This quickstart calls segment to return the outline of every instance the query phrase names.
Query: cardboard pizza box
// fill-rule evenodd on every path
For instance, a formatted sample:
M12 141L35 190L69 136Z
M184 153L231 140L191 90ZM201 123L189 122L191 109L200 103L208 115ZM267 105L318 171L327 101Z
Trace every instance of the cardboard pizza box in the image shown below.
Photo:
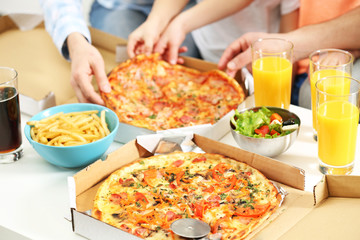
M311 211L298 221L296 225L290 228L279 237L279 239L284 240L291 239L295 240L299 239L325 239L323 240L342 239L352 240L359 239L360 233L359 223L360 209L360 176L325 175L322 180L315 186L313 191L314 203L314 207L311 208Z
M282 206L269 221L249 238L254 239L265 239L269 240L276 239L357 239L360 234L360 230L357 226L360 207L360 176L324 176L323 180L315 186L313 192L304 192L305 174L303 170L273 159L262 156L222 143L195 134L192 138L194 144L205 152L222 154L246 163L258 169L270 179L278 183L287 193ZM105 178L118 168L139 158L152 156L153 148L148 144L151 140L153 146L162 138L160 134L147 136L141 136L136 140L131 141L119 149L108 155L107 159L97 161L68 179L73 232L90 239L139 239L134 236L91 217L90 213L93 203L93 199L99 186Z
M93 200L97 190L103 180L118 168L131 162L141 157L153 156L154 148L161 139L169 137L169 134L157 134L155 135L141 136L108 155L105 161L99 160L82 170L72 177L68 178L70 201L72 216L73 231L89 239L109 239L115 236L119 239L139 239L90 216L90 211L93 205ZM304 174L302 170L279 161L242 150L238 148L195 134L196 135L186 135L194 145L189 144L185 144L185 149L189 148L193 151L202 151L210 153L218 153L246 163L256 168L269 178L279 183L288 193L285 201L281 209L272 217L275 217L283 211L307 197L310 208L312 204L312 195L304 193ZM296 221L292 220L290 221L294 225Z

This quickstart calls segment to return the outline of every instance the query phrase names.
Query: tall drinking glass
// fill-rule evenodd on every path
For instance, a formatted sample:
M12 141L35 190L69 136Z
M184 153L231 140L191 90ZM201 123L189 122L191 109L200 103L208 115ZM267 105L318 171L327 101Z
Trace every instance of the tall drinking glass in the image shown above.
M318 156L320 164L320 171L325 174L350 174L353 170L356 148L357 129L359 122L359 102L360 82L353 78L346 76L330 76L318 80L315 85L316 91L316 119L318 139ZM334 90L339 86L344 86L340 91Z
M252 44L252 68L254 80L254 84L255 106L273 106L288 109L290 105L291 94L292 72L293 44L285 39L269 38L259 39Z
M313 125L314 139L317 140L316 114L315 108L316 104L316 96L315 83L322 78L329 76L351 76L352 74L353 63L354 59L351 53L343 50L337 49L322 49L311 53L309 57L310 61L309 70L310 83L311 87L311 101L312 105ZM335 89L340 92L343 86L337 86ZM341 84L340 82L337 83Z
M10 163L15 161L19 159L22 155L22 138L20 109L19 105L18 80L18 76L17 71L11 68L5 67L0 67L0 136L0 163Z

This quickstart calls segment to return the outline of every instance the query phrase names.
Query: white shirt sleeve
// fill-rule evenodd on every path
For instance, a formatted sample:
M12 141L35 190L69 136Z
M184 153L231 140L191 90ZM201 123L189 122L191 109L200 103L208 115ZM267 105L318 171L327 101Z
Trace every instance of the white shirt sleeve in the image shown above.
M65 59L69 60L69 54L68 49L66 44L66 40L69 34L73 32L80 32L91 44L91 38L89 30L86 22L83 16L82 5L81 0L39 0L43 11L45 23L45 27L48 32L52 38L54 42L56 47Z

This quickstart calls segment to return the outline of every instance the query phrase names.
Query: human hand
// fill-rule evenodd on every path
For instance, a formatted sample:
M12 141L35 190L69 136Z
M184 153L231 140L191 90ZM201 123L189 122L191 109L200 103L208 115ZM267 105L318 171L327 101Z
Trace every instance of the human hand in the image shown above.
M178 48L185 38L185 35L180 42L176 42L172 40L172 28L167 28L164 32L160 38L160 30L155 30L157 29L156 24L149 21L145 22L130 34L129 36L127 48L128 56L132 58L139 54L150 54L154 52L159 52L164 60L170 62L169 59L173 59L173 64L178 63L183 63L183 58L178 58L178 54L187 51L186 47ZM173 43L177 46L173 46L170 48L166 47L171 43ZM173 51L177 51L174 54Z
M218 65L219 69L224 70L229 76L234 77L237 71L243 67L247 65L252 62L251 49L251 44L258 39L267 37L271 34L256 32L251 32L243 35L230 44L226 49L222 55L219 61Z
M156 24L151 22L152 21L146 21L136 29L129 35L127 49L128 54L130 58L132 58L139 54L150 54L153 52L154 46L158 39L159 39L160 33L160 29L159 31Z
M70 82L75 92L77 99L81 102L88 102L103 105L105 104L100 96L95 90L92 84L92 80L93 76L95 76L99 89L104 92L110 92L111 88L106 75L104 65L104 61L99 51L93 46L79 33L73 33L68 36L67 42L70 54L71 64L71 78Z
M164 60L165 60L171 64L175 64L177 63L181 64L185 61L181 58L179 58L179 53L188 51L186 46L180 47L184 41L187 33L182 27L181 23L175 19L172 21L161 35L160 39L158 41L155 45L154 52L159 52Z

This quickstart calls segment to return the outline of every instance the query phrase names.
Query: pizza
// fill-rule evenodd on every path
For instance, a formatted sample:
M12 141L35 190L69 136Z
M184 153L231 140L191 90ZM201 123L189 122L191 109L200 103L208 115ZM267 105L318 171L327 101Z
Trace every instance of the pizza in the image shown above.
M195 69L189 68L182 65L172 65L165 61L160 59L159 54L153 54L149 56L143 55L139 55L120 64L109 73L108 78L111 88L111 93L100 92L106 106L111 109L118 115L120 122L155 131L196 125L203 124L212 124L216 122L231 110L236 108L244 99L245 95L243 89L236 80L219 70L213 70L206 72L201 72Z
M139 237L145 239L176 239L175 234L171 231L170 226L175 220L183 218L192 218L201 220L209 224L211 228L211 234L221 234L221 239L243 239L257 229L274 213L281 203L282 197L275 186L261 172L246 164L219 154L176 151L168 154L156 155L146 158L141 158L113 172L100 186L97 191L92 212L93 217Z

